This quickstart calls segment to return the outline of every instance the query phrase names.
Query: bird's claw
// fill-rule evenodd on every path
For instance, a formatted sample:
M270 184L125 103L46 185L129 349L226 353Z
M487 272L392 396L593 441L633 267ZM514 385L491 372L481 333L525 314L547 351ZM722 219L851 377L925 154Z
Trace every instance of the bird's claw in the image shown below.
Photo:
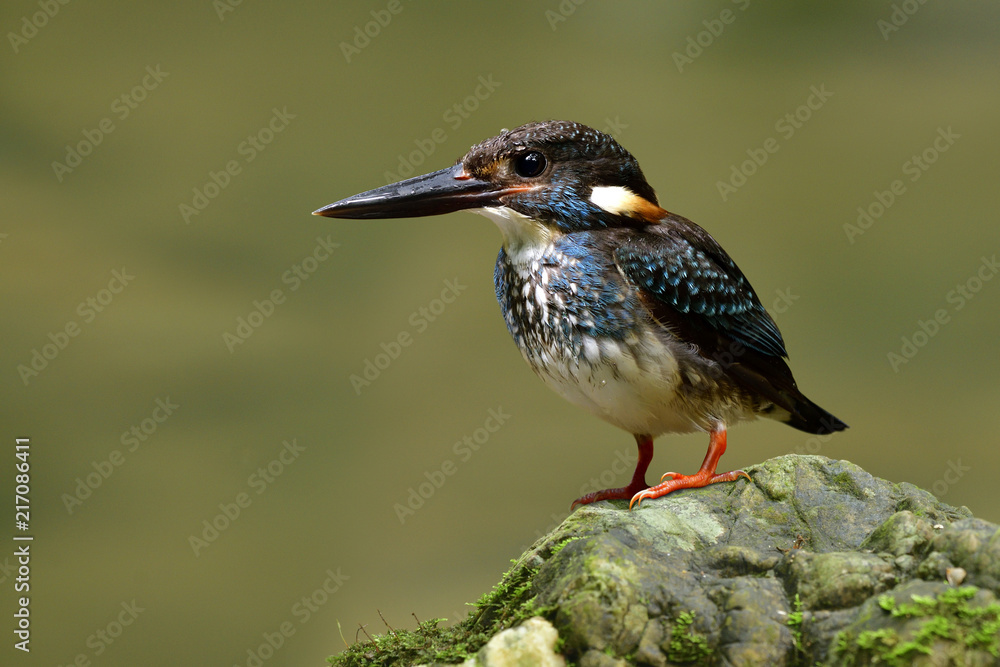
M672 472L664 474L660 484L638 492L630 499L629 510L638 508L644 499L655 499L669 494L677 490L689 488L701 488L719 482L733 482L742 476L752 483L750 476L744 470L737 470L719 474L703 472L688 476ZM663 479L669 476L670 480L664 482Z
M649 493L649 489L646 489L635 494L631 499L629 505L629 509L632 510L634 505L635 510L640 506L643 499L651 497L656 497Z

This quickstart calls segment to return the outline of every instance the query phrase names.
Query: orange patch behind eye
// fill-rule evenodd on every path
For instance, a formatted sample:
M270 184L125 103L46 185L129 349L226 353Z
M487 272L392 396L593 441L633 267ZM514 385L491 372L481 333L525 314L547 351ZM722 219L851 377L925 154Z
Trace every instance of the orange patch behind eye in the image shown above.
M640 196L636 196L637 204L633 210L634 216L643 219L652 224L657 224L669 215L666 210Z

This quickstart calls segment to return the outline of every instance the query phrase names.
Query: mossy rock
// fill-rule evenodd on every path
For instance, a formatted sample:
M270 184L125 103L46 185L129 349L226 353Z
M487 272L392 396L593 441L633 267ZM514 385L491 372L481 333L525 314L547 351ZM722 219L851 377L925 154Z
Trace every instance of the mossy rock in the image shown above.
M358 644L330 661L340 666L446 664L488 667L566 662L584 667L622 667L628 665L717 665L964 664L999 664L1000 535L997 526L971 517L968 509L948 506L918 487L877 479L851 463L812 456L781 456L748 469L751 479L675 493L629 511L625 502L603 502L581 508L527 550L488 595L483 595L468 618L449 628L426 622L413 632L400 631ZM491 646L513 646L525 636L535 654L484 650L489 640L512 628Z

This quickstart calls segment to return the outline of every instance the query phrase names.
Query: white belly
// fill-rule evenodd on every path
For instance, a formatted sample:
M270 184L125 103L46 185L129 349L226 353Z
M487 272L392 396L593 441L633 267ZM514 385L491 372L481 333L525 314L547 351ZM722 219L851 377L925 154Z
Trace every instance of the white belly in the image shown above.
M555 349L533 361L525 357L547 385L569 401L608 422L633 434L686 433L704 429L688 411L686 402L679 400L677 391L680 384L678 363L668 347L650 332L638 340L622 342L586 340L584 344L584 363L567 362Z

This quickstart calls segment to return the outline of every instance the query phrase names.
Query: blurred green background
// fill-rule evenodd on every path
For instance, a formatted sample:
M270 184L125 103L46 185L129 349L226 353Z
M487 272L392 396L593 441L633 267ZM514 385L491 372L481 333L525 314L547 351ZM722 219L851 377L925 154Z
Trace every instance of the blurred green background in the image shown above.
M0 554L5 664L133 664L321 665L359 631L414 626L414 616L458 618L528 544L562 518L591 479L624 483L634 456L633 438L569 406L534 377L509 339L493 296L492 271L500 236L487 220L464 213L420 220L338 221L309 216L318 207L400 176L448 167L475 142L531 120L566 117L611 132L637 157L665 207L704 225L739 262L784 332L799 386L853 428L824 442L768 420L732 430L726 470L797 450L851 460L878 476L920 485L988 520L1000 520L998 409L1000 279L990 261L999 253L997 168L1000 143L1000 8L994 3L845 2L559 3L296 2L70 3L18 0L2 4L0 131L2 318L0 496L6 499L5 535L13 530L14 437L32 438L32 654L13 651L13 541ZM705 452L705 435L660 437L652 470L695 470ZM351 385L368 362L384 366L369 385ZM719 192L735 170L751 173L735 191ZM485 438L490 409L510 416ZM450 304L439 300L448 280L461 286ZM771 139L764 165L744 164ZM874 214L861 228L858 207Z

